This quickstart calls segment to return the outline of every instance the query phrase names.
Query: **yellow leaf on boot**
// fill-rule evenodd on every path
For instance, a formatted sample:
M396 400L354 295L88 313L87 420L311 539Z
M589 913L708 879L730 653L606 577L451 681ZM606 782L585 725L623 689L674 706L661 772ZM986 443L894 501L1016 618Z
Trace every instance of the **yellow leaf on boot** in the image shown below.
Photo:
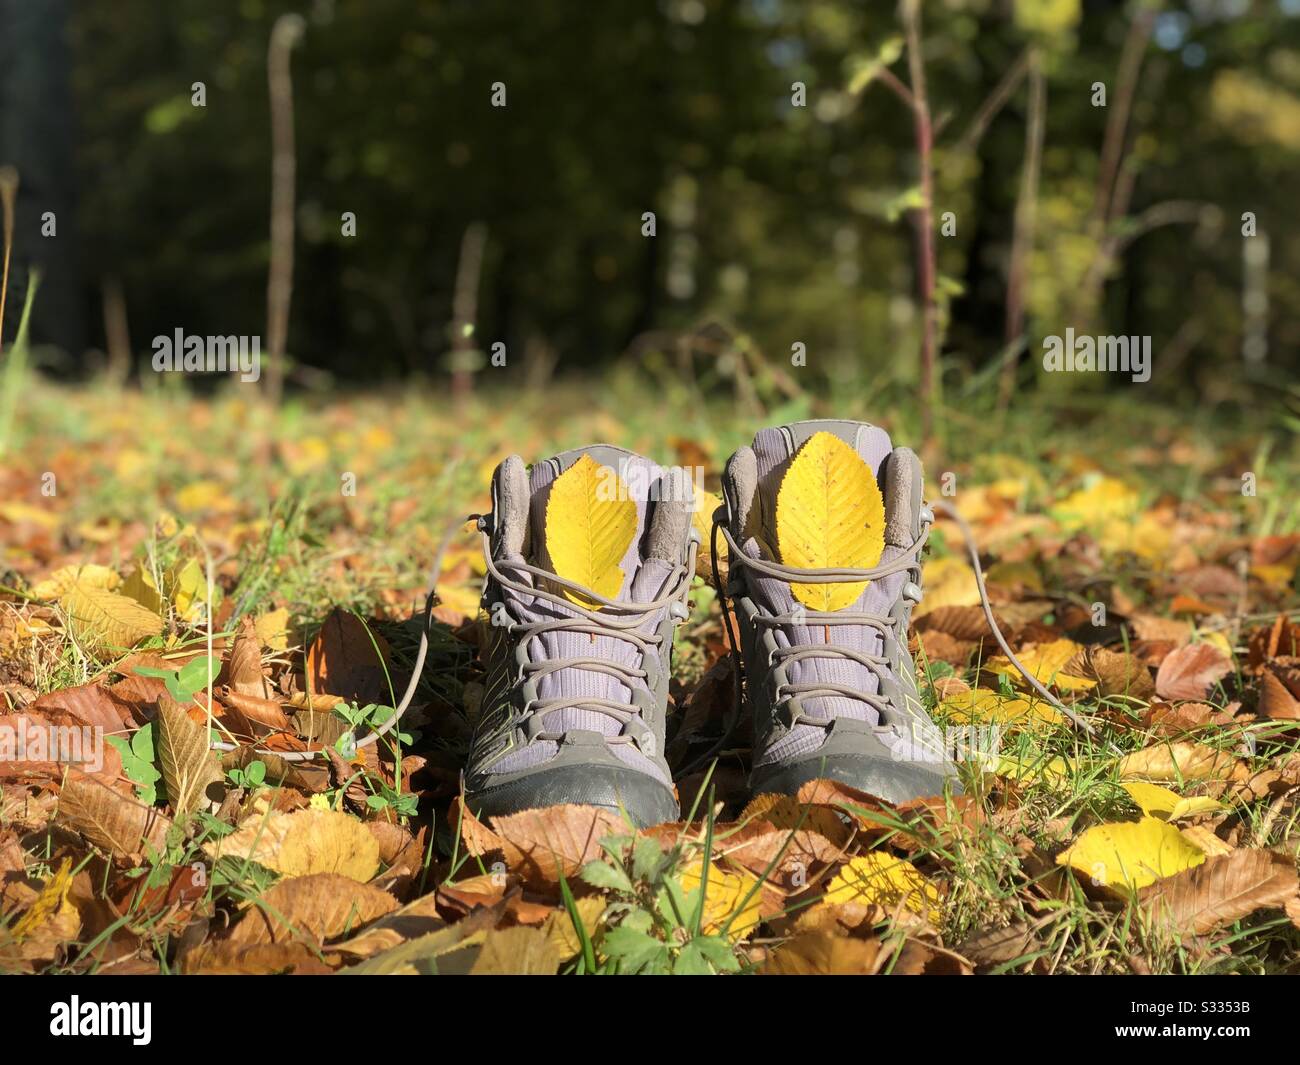
M556 574L609 599L617 598L626 575L619 565L635 535L637 526L637 509L622 480L614 471L584 454L552 483L546 510L546 547ZM590 608L596 604L565 589L564 594L571 601Z
M857 452L833 434L818 431L804 443L790 464L779 489L776 506L776 538L782 564L799 569L844 568L866 569L877 565L884 550L884 501L872 472ZM851 605L863 593L868 581L791 585L793 596L802 604L817 611L834 612Z

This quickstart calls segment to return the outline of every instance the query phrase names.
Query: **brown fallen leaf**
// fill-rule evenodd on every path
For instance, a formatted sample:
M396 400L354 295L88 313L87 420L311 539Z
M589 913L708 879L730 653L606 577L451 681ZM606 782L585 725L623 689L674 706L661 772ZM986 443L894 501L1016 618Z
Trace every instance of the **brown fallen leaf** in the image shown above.
M84 725L103 728L105 735L124 735L131 731L130 713L117 698L104 686L97 684L87 684L49 693L34 700L24 709L33 713L59 710Z
M385 664L391 655L387 643L376 633L372 633L362 621L349 611L336 607L326 619L307 652L306 677L309 693L332 693L347 701L355 701L360 705L381 700L386 695Z
M518 879L499 873L486 873L453 883L447 883L440 886L435 893L439 907L455 916L463 915L478 907L495 905L504 899L509 889L513 888L517 891Z
M343 971L352 974L383 975L413 975L423 973L447 973L468 974L488 931L494 928L501 918L502 905L474 910L470 915L455 923L401 942Z
M807 804L792 796L769 794L760 794L752 799L740 814L738 821L739 825L764 824L786 832L797 829L815 833L837 847L844 847L854 835L847 817L831 807Z
M1295 896L1300 885L1292 859L1261 850L1239 850L1228 854L1208 858L1203 864L1156 882L1138 893L1141 905L1159 925L1177 934L1203 935L1263 908L1283 907Z
M573 805L563 805L528 811L492 819L493 828L508 869L533 886L554 888L562 877L572 881L583 865L601 855L599 841L607 836L627 832L627 825L616 813L604 808ZM469 832L465 839L469 847Z
M209 801L208 788L223 779L219 761L209 745L206 727L193 722L185 710L168 696L159 700L158 735L158 759L174 819L183 823Z
M934 678L931 685L937 700L941 701L947 698L953 697L972 691L970 686L965 680L953 675Z
M265 767L265 778L268 784L282 784L311 793L323 792L330 784L328 769L318 762L291 762L265 751L254 751L251 747L241 746L237 750L223 753L220 762L223 771L234 769L246 769L254 762L261 762Z
M1185 644L1192 636L1192 626L1186 621L1163 618L1152 615L1138 614L1132 616L1129 623L1137 637L1144 641L1170 642L1176 647Z
M215 689L213 694L222 704L236 711L251 723L264 727L255 734L260 735L267 729L289 731L293 728L293 724L277 700L238 692L231 687L223 685Z
M1300 928L1300 895L1295 895L1288 899L1285 904L1285 911L1290 921L1295 927Z
M222 678L233 691L241 695L252 696L262 699L270 699L272 692L270 684L262 672L261 661L261 641L254 619L246 614L241 620L240 627L232 643L222 671Z
M970 642L992 637L992 633L982 608L976 605L969 606L940 606L917 618L916 628L923 633L941 633L959 641Z
M72 771L62 785L58 802L57 820L80 832L90 842L113 855L135 861L139 860L150 851L161 853L165 845L167 833L172 823L163 813L128 796L83 773Z
M397 863L403 852L415 842L415 838L407 828L384 821L367 821L364 826L374 837L379 848L379 860L386 866L392 866ZM408 871L418 871L419 865Z
M1170 612L1176 616L1205 617L1212 616L1220 612L1220 608L1194 595L1179 594L1174 596L1170 604Z
M1180 830L1182 835L1210 857L1229 854L1233 852L1233 847L1221 839L1208 827L1204 825L1188 825Z
M776 827L765 821L757 821L716 841L716 853L757 876L766 876L766 882L787 892L803 889L822 870L840 859L844 853L844 846L834 844L819 833L805 829L797 831Z
M1006 927L985 930L977 933L964 941L960 946L960 953L978 966L992 966L1001 965L1043 952L1045 948L1037 936L1035 927L1023 921L1017 921Z
M830 902L823 900L799 912L794 923L795 933L826 932L838 935L852 935L861 938L874 938L874 927L891 919L891 912L881 905L858 901ZM899 912L905 921L912 916L909 911L903 910Z
M475 961L470 971L471 975L555 975L562 959L553 940L541 929L521 926L488 931Z
M1294 689L1300 686L1296 679L1300 676L1300 670L1286 669L1275 662L1268 662L1261 673L1258 711L1260 715L1271 720L1300 720L1300 699L1296 695Z
M335 873L317 873L276 883L262 894L236 926L226 942L240 946L300 940L318 945L325 941L353 931L398 908L396 900L386 892Z
M876 831L898 823L893 804L869 793L834 780L822 779L807 782L800 787L796 797L798 802L818 806L831 806L861 830Z
M25 851L17 834L10 828L0 829L0 880L4 879L8 874L16 872L21 874L25 872L28 859Z
M122 778L122 761L117 749L96 732L97 726L79 724L62 711L48 708L45 714L25 712L0 716L0 781L44 778L57 781L63 777L65 770L74 769L90 773L110 786Z
M187 975L274 975L293 974L297 975L326 974L333 971L309 945L299 942L240 944L225 941L201 946L186 953L182 961L182 972Z
M764 975L874 975L882 955L882 946L879 940L856 938L824 931L815 931L798 935L775 950L759 971Z
M1140 719L1143 727L1157 735L1171 738L1188 734L1209 726L1228 725L1232 720L1232 715L1205 703L1197 702L1182 702L1175 706L1167 702L1155 702L1143 712Z
M1280 615L1271 627L1256 629L1250 635L1248 641L1248 665L1252 672L1256 672L1268 661L1279 656L1295 656L1300 654L1300 624L1292 624L1286 615Z
M1155 680L1156 692L1166 700L1177 699L1202 700L1215 684L1232 670L1231 658L1218 647L1209 643L1187 644L1171 652L1160 665Z
M1135 656L1098 647L1089 647L1064 667L1067 673L1080 675L1097 681L1097 693L1102 696L1124 696L1135 700L1146 701L1155 693L1155 684L1147 666Z
M882 968L882 972L900 976L913 975L973 975L974 967L970 961L959 954L931 943L908 937L893 959Z
M379 918L355 936L334 945L331 949L358 959L370 958L392 949L403 943L439 931L449 924L439 911L436 893L429 893Z

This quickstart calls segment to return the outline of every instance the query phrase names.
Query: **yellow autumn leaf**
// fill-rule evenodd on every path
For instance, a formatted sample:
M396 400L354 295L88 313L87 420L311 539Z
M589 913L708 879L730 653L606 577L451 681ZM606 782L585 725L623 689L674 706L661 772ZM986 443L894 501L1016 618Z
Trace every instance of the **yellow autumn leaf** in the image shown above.
M61 910L65 906L73 878L71 860L66 858L62 862L58 871L47 880L39 893L26 911L10 928L10 933L15 941L21 941Z
M1059 756L1048 760L1000 756L992 771L994 775L1025 783L1041 780L1053 784L1061 784L1070 779L1074 772L1074 762Z
M1171 781L1227 778L1236 764L1233 756L1204 744L1187 741L1176 741L1157 744L1125 756L1118 765L1120 778L1137 778Z
M215 860L222 857L250 860L286 877L305 876L322 873L335 873L360 882L368 881L380 867L380 849L376 838L358 819L340 811L307 807L290 813L274 812L267 816L254 816L245 821L234 833L204 846L205 853Z
M54 571L45 579L33 586L30 593L39 600L55 600L60 598L75 584L115 590L121 582L119 575L109 567L95 564L78 566L74 565L62 567Z
M974 572L970 565L958 556L941 557L925 560L923 569L924 599L914 607L913 618L919 618L939 608L979 605L980 598Z
M1044 593L1043 580L1035 565L1027 561L1008 562L1000 561L990 566L985 572L986 585L1018 585L1023 587L1026 592L1039 595Z
M1034 645L1017 652L1017 657L1026 670L1044 685L1050 684L1063 691L1086 690L1096 686L1097 682L1092 679L1071 675L1064 672L1066 664L1084 650L1083 646L1067 639L1059 639L1044 644ZM989 660L985 667L992 672L1005 675L1014 683L1024 683L1020 671L1004 656L998 656Z
M178 615L182 620L193 621L202 616L201 604L206 600L207 594L206 574L202 565L196 559L190 559L182 563L177 563L168 575L167 583L169 595Z
M467 618L477 617L481 604L481 589L477 586L452 585L444 588L440 586L438 590L439 607L444 609L453 611Z
M1164 568L1172 548L1173 536L1171 523L1150 513L1144 513L1134 521L1127 517L1115 518L1105 521L1096 537L1102 550L1106 554L1130 553L1160 568Z
M992 724L1030 726L1036 723L1060 723L1064 718L1055 707L1041 699L1029 699L1016 696L1008 697L988 689L974 689L944 698L938 705L937 712L956 724Z
M838 568L868 569L878 564L884 548L884 503L874 475L858 453L832 433L817 432L805 442L789 465L778 492L776 506L776 543L783 565L801 569ZM867 585L866 581L826 584L791 584L794 599L814 610L828 612L842 610L858 599Z
M1250 575L1270 587L1277 590L1285 590L1294 582L1296 574L1296 567L1294 563L1281 562L1277 563L1263 563L1251 565L1249 569Z
M1139 499L1137 491L1118 479L1094 475L1089 477L1084 486L1054 504L1052 509L1063 525L1071 529L1091 525L1103 525L1108 521L1130 517L1138 511Z
M37 639L55 634L59 631L41 618L31 617L14 617L14 636L20 642L32 639Z
M146 637L160 635L164 626L162 619L135 600L104 588L76 583L60 598L60 603L78 637L94 650L122 650L130 648Z
M198 480L187 485L175 494L175 504L180 511L193 514L208 511L227 512L235 509L236 505L228 496L225 486L219 482L211 480Z
M543 922L541 929L555 948L561 960L570 958L582 952L582 940L567 908L561 908L552 912ZM596 937L606 906L606 899L601 895L590 895L575 900L575 907L586 938L590 941Z
M153 576L149 569L143 564L135 569L119 589L122 594L138 602L152 613L160 614L162 610L162 599Z
M730 919L729 938L739 941L759 926L762 920L759 902L761 892L754 889L758 881L753 875L729 872L715 864L711 864L708 873L708 881L705 891L704 914L702 931L706 934L718 934ZM689 893L699 888L702 882L702 861L697 861L679 871L678 878L685 893Z
M1225 809L1224 805L1212 798L1203 796L1185 798L1168 789L1152 784L1140 782L1129 782L1121 785L1145 814L1167 821L1174 821L1201 813Z
M13 524L28 523L39 525L49 529L57 527L59 523L58 515L47 509L18 501L0 502L0 518Z
M385 452L393 447L396 439L393 434L386 426L378 425L373 425L366 428L361 435L361 444L364 449L374 452Z
M1233 847L1222 840L1208 827L1204 825L1189 825L1180 830L1185 838L1209 857L1213 857L1232 853Z
M908 861L882 852L874 851L854 858L839 870L829 883L823 901L827 904L859 903L865 905L876 905L892 912L901 907L922 917L934 925L942 920L942 899L936 887Z
M637 526L636 505L618 474L585 454L553 482L546 508L546 545L555 573L609 599L617 598L626 575L619 565L635 535ZM584 606L595 606L587 598L565 590L566 599Z
M1140 888L1203 863L1207 856L1176 828L1154 817L1144 816L1140 821L1097 825L1083 832L1071 847L1057 857L1057 865L1070 867L1091 880L1095 886Z
M271 651L280 652L287 651L288 610L284 608L279 608L257 618L255 625L255 630L260 643Z
M703 567L705 571L702 576L706 574L711 563L710 547L712 534L712 519L714 512L723 504L719 496L702 488L697 482L693 482L694 492L694 508L691 518L693 527L699 535L701 545L698 556L700 560L697 571ZM725 540L720 534L717 539L717 549L720 562L725 561L728 555L728 548Z
M293 475L300 476L323 467L330 457L329 443L321 437L312 435L293 442L287 442L281 445L284 455L285 464Z

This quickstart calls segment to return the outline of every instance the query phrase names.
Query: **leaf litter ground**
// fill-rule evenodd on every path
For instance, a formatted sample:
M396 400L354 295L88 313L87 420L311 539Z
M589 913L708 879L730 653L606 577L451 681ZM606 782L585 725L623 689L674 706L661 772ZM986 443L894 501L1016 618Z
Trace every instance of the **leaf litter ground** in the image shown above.
M411 398L295 402L273 415L238 392L198 401L179 393L33 392L30 431L1 464L0 735L24 739L0 760L0 970L26 972L580 972L939 973L1284 972L1297 970L1300 729L1300 512L1295 461L1258 443L1134 409L1120 413L1132 442L1097 455L1095 427L1045 415L1020 415L1008 432L950 415L951 452L930 455L930 491L951 471L957 505L976 528L997 619L1024 665L1097 728L1086 737L1034 693L992 643L954 527L937 525L912 639L925 695L938 721L984 744L963 770L964 795L927 797L900 807L825 781L786 798L745 794L749 738L741 731L712 768L676 780L687 820L638 832L609 812L567 806L478 822L458 801L459 774L482 688L476 596L483 572L473 528L460 526L444 558L432 645L411 712L376 745L351 742L384 723L408 682L418 639L424 574L449 521L488 508L487 476L510 451L531 458L601 439L706 469L713 489L721 462L760 425L826 411L785 409L746 419L699 404L655 412L630 378L608 382L638 414L621 423L554 388L548 399L453 411ZM733 686L719 609L702 561L692 615L678 637L668 755L682 766L720 737ZM41 740L99 728L107 739L94 762Z

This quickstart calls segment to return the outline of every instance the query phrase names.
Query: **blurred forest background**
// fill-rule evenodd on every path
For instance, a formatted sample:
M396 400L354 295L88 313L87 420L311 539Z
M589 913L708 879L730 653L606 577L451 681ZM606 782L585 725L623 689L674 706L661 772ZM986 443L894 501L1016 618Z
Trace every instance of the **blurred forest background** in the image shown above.
M293 302L287 337L291 386L455 378L460 388L492 375L484 350L503 341L514 383L629 361L721 379L742 359L810 390L918 380L927 282L915 232L924 193L915 119L897 89L913 85L900 10L893 0L607 0L598 4L491 0L113 0L0 0L0 157L22 173L5 338L13 338L29 267L44 268L32 329L38 365L61 380L86 377L113 363L147 375L151 337L165 333L266 335L272 157L267 48L278 18L296 13L291 61L296 162ZM933 135L934 298L940 374L948 382L994 379L1006 354L1024 350L1017 389L1132 389L1127 375L1043 375L1042 336L1066 332L1152 336L1155 369L1143 399L1237 405L1244 411L1295 386L1300 330L1300 0L927 0L920 8L921 49ZM793 343L806 344L807 367L790 367ZM56 212L57 237L41 235L44 211ZM1258 236L1243 239L1243 212L1253 212ZM656 213L656 236L643 236L644 212ZM493 107L493 83L505 86L506 107ZM205 84L205 106L193 106L194 83ZM344 235L343 213L355 213L355 235Z

